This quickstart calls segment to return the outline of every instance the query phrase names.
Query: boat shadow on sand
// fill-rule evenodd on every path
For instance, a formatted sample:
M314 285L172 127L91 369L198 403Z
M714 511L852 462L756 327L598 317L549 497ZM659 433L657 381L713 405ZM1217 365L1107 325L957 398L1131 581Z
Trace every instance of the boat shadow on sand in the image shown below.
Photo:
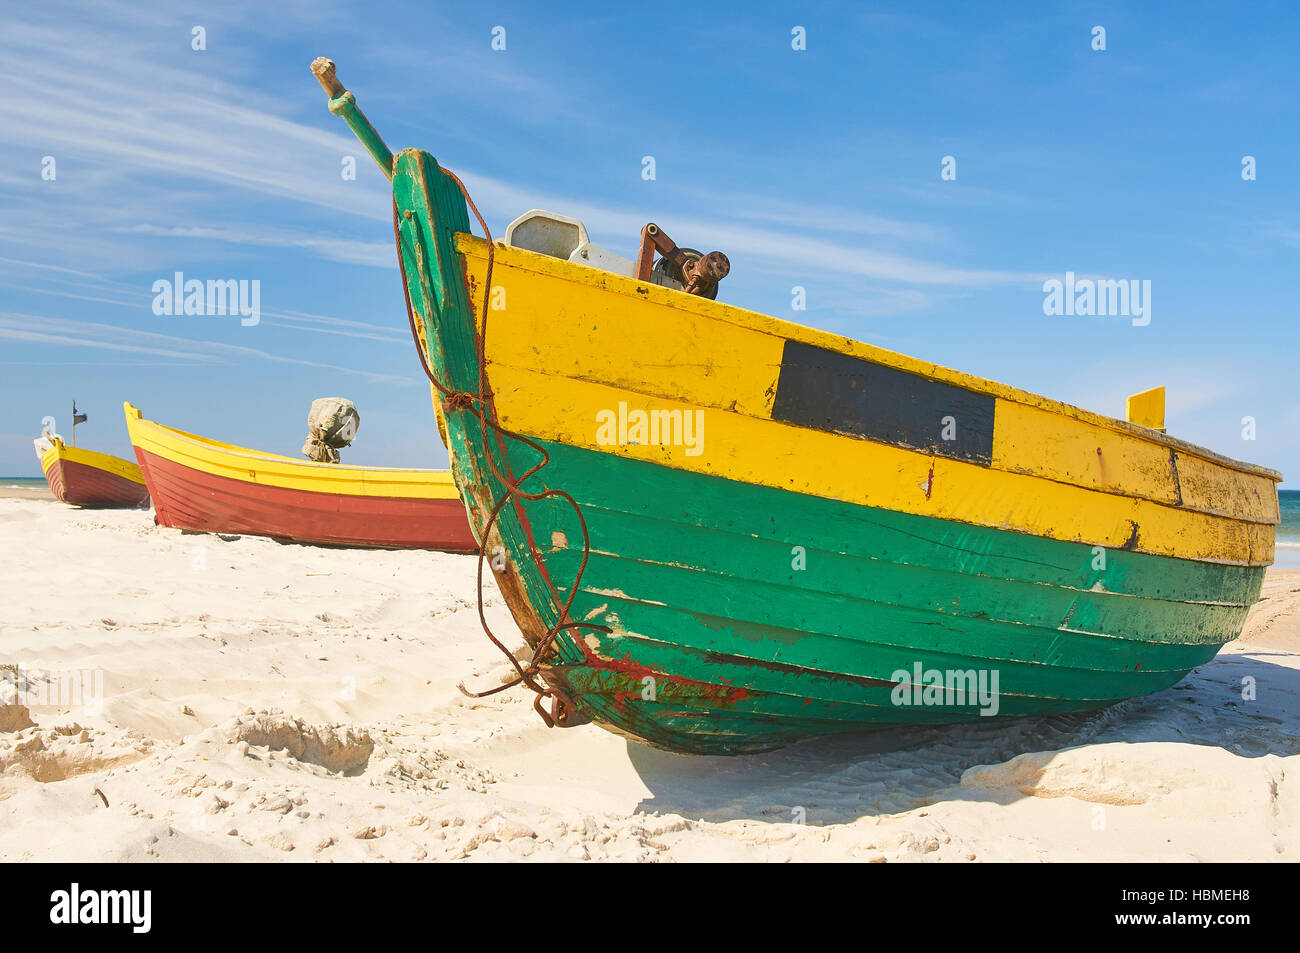
M1071 750L1118 744L1127 745L1122 758L1102 761L1107 785L1123 790L1126 770L1138 775L1132 787L1179 783L1175 777L1161 778L1174 764L1167 753L1144 764L1143 744L1159 743L1216 748L1245 759L1300 754L1300 674L1296 655L1262 646L1243 646L1244 650L1221 654L1168 690L1096 711L925 728L892 728L819 738L767 753L732 757L679 755L629 741L627 755L651 794L637 808L718 822L739 819L823 825L851 822L860 817L898 813L945 801L972 800L1007 803L1024 797L1020 776L1058 761ZM967 771L978 766L1003 765L1023 754L1030 760L1000 771L1005 783L991 786Z

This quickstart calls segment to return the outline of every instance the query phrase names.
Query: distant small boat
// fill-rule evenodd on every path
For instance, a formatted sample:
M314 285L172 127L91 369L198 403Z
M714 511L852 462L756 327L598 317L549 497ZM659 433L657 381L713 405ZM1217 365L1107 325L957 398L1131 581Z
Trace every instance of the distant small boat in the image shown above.
M476 552L478 547L452 478L445 470L377 468L310 462L213 441L147 420L130 402L124 406L129 435L155 507L155 521L163 526L208 532L264 536L288 541L360 547L437 549L452 552Z
M101 508L117 507L130 508L148 507L149 495L140 467L129 461L106 454L68 446L55 434L46 434L32 442L51 491L59 501L79 506Z

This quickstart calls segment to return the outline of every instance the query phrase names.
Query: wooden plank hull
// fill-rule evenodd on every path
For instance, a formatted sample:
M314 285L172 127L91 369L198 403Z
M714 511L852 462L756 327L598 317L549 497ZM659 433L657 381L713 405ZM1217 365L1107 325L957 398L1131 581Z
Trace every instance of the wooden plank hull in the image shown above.
M55 498L65 503L92 508L140 508L149 506L149 492L137 464L108 455L65 446L57 440L53 447L44 453L41 460L44 475Z
M478 547L462 504L444 471L378 470L305 462L216 443L144 420L136 409L127 405L128 425L139 464L154 501L157 524L196 531L261 536L306 543L360 547L437 549L452 552L476 552Z
M583 550L581 524L564 501L512 499L482 544L499 557L498 584L530 645L566 623L539 671L575 716L673 750L726 754L757 750L828 732L1087 709L1167 688L1237 635L1272 557L1279 474L1133 425L855 342L545 256L497 245L491 280L509 306L489 313L485 371L501 425L538 443L550 461L524 488L558 487L573 495L589 530L591 555L577 592L571 593ZM393 181L406 283L431 368L453 392L477 392L476 332L487 265L487 245L470 235L464 198L427 153L407 149L394 162ZM542 460L535 448L484 431L478 417L455 402L440 408L454 475L480 536L506 488L494 473L518 475ZM965 676L994 685L994 703L966 689ZM699 421L694 443L682 430L687 421ZM649 419L677 436L658 440Z
M454 552L474 552L478 549L460 499L420 499L346 495L264 486L205 473L137 448L137 458L150 488L159 525L215 533L258 535L297 542L379 548L431 548Z
M1090 547L759 487L545 442L548 481L567 489L579 503L590 534L591 556L570 616L603 621L613 632L588 631L548 673L599 720L665 747L723 753L770 747L813 735L872 726L978 720L983 709L974 700L933 705L896 705L898 672L997 672L998 716L1090 709L1167 688L1237 635L1249 606L1258 596L1265 570L1116 551L1101 571ZM570 509L529 503L524 506L526 525L540 547L548 576L566 596L581 556L581 535ZM518 472L536 457L521 451L511 465Z

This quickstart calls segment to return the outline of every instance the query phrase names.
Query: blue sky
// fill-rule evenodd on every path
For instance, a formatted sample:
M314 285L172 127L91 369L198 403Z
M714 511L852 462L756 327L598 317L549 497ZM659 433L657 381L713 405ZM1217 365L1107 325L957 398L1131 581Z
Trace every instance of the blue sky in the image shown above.
M998 15L973 4L721 4L684 16L624 5L279 3L160 4L97 2L6 5L0 21L0 475L40 474L30 442L48 413L66 434L71 399L91 415L78 444L131 457L119 405L128 398L161 423L262 449L296 455L312 398L337 394L357 401L363 426L345 462L416 466L445 465L418 361L407 333L385 182L326 104L307 64L326 54L390 147L423 146L463 177L496 234L518 213L537 206L583 218L595 242L631 258L641 225L653 219L682 244L725 251L733 262L721 298L1121 417L1127 393L1166 384L1170 433L1300 478L1300 398L1296 394L1300 138L1293 107L1300 82L1300 11L1288 4L1005 4ZM1066 273L1152 281L1151 324L1135 328L1126 317L1044 316L1042 281ZM188 277L260 280L262 319L155 316L151 286L178 270ZM940 180L942 156L956 157L957 180ZM340 177L343 155L358 156L356 180ZM793 286L807 288L807 311L791 311ZM1090 49L1094 25L1107 28L1105 52ZM806 27L807 50L791 50L793 26ZM1258 179L1242 181L1244 155L1256 157ZM656 157L656 180L641 179L644 155ZM206 51L191 49L193 26L205 27ZM506 50L491 50L493 27L506 28ZM1257 440L1242 440L1244 416L1256 418ZM56 180L42 180L42 157L55 157Z

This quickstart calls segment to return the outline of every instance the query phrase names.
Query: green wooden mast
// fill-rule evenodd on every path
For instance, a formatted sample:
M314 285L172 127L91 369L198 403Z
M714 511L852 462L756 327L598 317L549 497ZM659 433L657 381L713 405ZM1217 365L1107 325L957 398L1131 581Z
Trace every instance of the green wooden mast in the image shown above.
M345 89L336 76L334 61L319 56L311 65L311 69L329 97L329 108L332 113L343 118L352 131L364 146L386 177L392 181L393 155L374 128L357 106L353 93Z

